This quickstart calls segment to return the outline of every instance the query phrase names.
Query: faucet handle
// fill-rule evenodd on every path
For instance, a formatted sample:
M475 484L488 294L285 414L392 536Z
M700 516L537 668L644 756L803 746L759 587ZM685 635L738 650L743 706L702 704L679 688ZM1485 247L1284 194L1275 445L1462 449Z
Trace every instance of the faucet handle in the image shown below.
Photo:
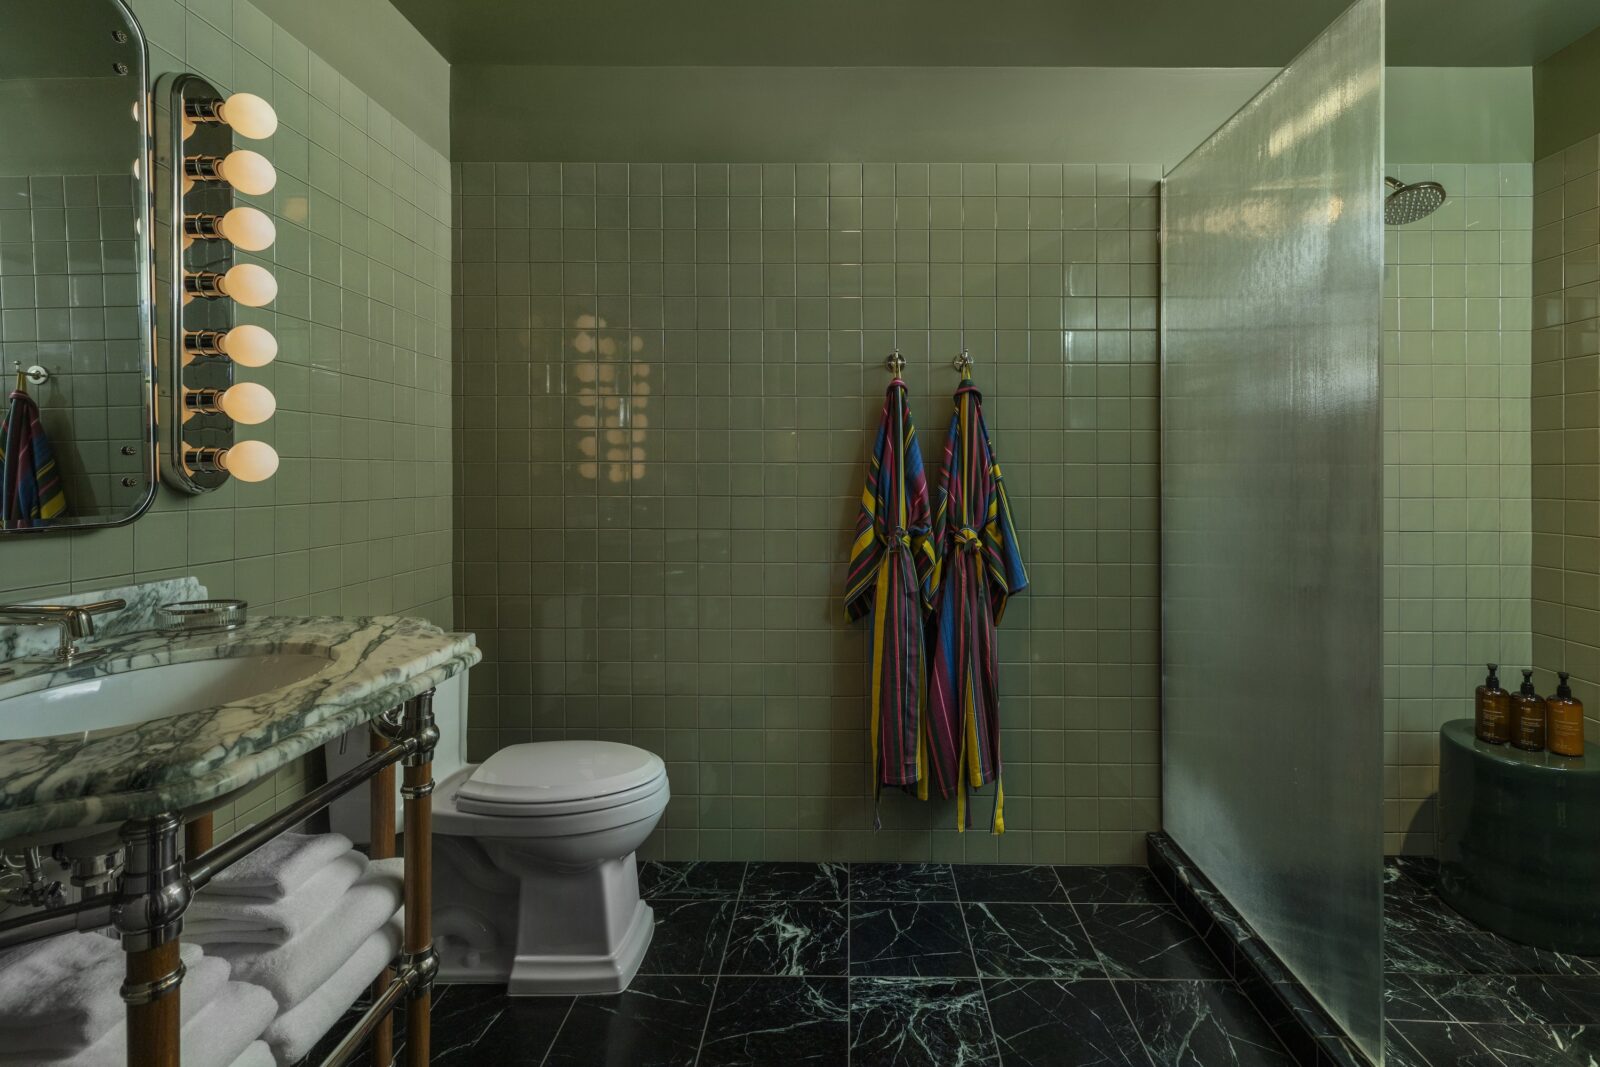
M126 600L118 597L88 604L69 606L67 610L67 625L75 638L88 638L96 634L93 616L126 608Z

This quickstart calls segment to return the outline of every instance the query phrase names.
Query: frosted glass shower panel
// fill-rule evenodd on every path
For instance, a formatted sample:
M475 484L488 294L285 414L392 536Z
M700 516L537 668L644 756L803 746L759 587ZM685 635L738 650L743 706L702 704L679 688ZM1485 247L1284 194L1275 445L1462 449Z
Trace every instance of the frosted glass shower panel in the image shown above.
M1162 533L1164 805L1166 828L1374 1060L1381 1045L1381 573L1380 354L1383 24L1382 0L1360 0L1168 177L1164 204Z

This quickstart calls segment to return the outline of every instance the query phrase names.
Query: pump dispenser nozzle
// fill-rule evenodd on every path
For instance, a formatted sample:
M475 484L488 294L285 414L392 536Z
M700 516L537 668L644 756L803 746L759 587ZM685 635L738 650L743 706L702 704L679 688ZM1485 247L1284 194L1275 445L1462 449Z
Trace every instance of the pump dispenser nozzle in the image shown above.
M1529 668L1522 669L1523 681L1519 692L1525 695L1536 695L1536 691L1532 682L1533 670Z
M1488 673L1485 682L1485 686L1491 688L1497 688L1499 684L1497 674L1498 668L1498 664L1494 663L1487 663Z
M1569 684L1570 672L1560 671L1558 673L1559 682L1557 692L1558 696L1565 698L1571 698L1572 692Z

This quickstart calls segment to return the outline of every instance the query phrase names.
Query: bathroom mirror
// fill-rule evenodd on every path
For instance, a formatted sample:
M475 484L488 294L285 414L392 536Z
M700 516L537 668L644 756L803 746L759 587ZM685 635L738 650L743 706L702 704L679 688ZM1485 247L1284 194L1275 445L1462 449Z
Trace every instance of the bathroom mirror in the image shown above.
M150 264L146 45L137 22L121 0L10 0L0 5L0 379L6 388L0 442L0 533L14 535L130 522L148 507L155 491Z

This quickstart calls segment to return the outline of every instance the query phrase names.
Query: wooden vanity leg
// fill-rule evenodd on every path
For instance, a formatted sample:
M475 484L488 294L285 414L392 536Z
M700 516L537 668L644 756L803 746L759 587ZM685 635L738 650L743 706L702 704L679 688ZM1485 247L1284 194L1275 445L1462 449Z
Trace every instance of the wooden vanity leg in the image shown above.
M214 841L214 816L211 812L195 817L186 824L184 853L187 860L198 856L212 848Z
M184 971L178 950L183 916L192 895L179 855L178 836L183 824L175 814L169 813L128 821L121 830L126 868L112 916L126 954L126 978L120 993L127 1006L127 1063L132 1067L180 1067L180 992Z
M127 1062L130 1067L180 1067L180 992L183 970L179 958L179 944L175 939L154 949L127 953L126 981L122 993L127 1003ZM129 998L132 996L150 996L147 1000Z
M417 983L407 1003L406 1064L410 1067L427 1067L430 1057L430 1031L431 985L438 966L431 935L432 874L431 811L432 776L431 759L438 732L433 720L432 706L433 690L405 703L405 736L420 740L419 750L405 761L403 784L405 840L405 927L403 961L420 972Z
M391 765L379 771L370 781L370 855L373 860L389 859L395 855L396 812L394 784L395 768ZM389 1067L393 1060L393 1014L385 1016L374 1031L371 1048L373 1062L380 1067ZM385 968L374 982L371 994L376 997L389 987L394 975L393 968ZM369 732L369 753L377 754L389 748L390 742L375 730Z

